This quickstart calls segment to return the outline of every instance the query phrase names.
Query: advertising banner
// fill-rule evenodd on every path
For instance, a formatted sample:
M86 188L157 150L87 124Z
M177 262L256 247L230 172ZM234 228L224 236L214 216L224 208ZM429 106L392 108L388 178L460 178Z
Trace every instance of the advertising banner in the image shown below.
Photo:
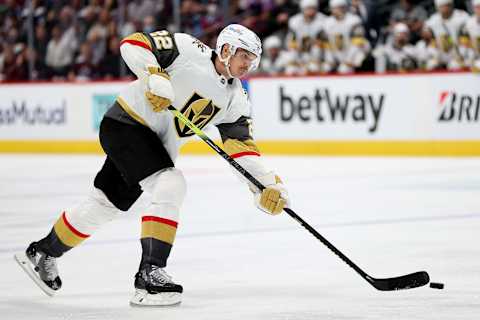
M105 112L113 102L125 83L101 83L69 84L38 84L0 85L0 140L96 140L99 123Z
M374 155L480 155L480 74L462 73L330 76L282 77L255 77L243 82L248 90L252 106L255 139L264 153L285 154ZM0 152L102 152L98 142L98 127L104 114L127 82L91 82L87 83L50 83L0 84ZM186 144L183 150L189 153L206 153L211 151L199 140ZM212 138L219 139L215 129L207 131Z
M437 75L421 74L417 75L355 76L284 78L254 78L250 80L249 91L254 110L256 138L262 140L376 140L480 140L480 75L462 73Z

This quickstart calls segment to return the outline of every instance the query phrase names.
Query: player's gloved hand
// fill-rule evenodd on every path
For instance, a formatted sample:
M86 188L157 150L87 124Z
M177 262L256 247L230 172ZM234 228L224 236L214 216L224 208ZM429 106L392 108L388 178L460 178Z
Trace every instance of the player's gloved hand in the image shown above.
M278 176L271 174L266 176L259 179L258 180L263 183L266 188L261 192L258 191L254 193L254 201L257 207L261 210L272 215L276 215L282 212L284 208L289 206L289 202L288 193L286 189Z
M173 88L170 81L170 78L166 71L161 68L157 66L149 66L148 69L149 76L147 81L148 87L148 91L146 91L145 95L147 99L150 103L154 112L160 112L164 110L169 107L174 99L174 93Z

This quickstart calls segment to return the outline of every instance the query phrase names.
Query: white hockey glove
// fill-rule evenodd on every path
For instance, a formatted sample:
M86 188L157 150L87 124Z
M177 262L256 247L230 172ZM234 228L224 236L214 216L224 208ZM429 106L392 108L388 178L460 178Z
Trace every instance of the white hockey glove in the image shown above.
M145 95L148 101L149 101L154 112L160 112L164 110L169 107L174 99L174 93L173 88L170 81L170 78L166 71L161 68L157 66L149 66L148 71L149 75L147 81L148 87L148 91L146 91Z
M288 193L281 181L280 178L272 173L270 173L265 176L257 179L266 187L261 193L255 186L256 191L254 191L254 202L257 207L261 210L267 213L272 215L276 215L282 212L284 208L290 206L289 198L288 197Z

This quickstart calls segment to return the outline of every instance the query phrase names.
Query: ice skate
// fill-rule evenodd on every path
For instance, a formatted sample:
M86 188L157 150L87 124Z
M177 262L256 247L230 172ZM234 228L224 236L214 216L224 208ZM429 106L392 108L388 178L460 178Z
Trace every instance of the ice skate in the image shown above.
M37 249L37 242L32 242L25 252L15 254L14 257L17 262L27 274L47 295L52 296L61 288L62 283L57 271L56 259Z
M154 265L145 264L135 276L135 284L136 291L130 302L130 306L167 306L176 305L181 303L181 297L183 290L182 286L174 283L169 275L165 271L165 270Z

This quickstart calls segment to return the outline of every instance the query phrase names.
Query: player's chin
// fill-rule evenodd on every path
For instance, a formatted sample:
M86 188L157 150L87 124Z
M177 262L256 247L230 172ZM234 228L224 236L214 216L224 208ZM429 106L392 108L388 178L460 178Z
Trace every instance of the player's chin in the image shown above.
M247 75L248 71L249 70L240 70L242 69L239 70L235 73L232 75L236 78L241 78Z

